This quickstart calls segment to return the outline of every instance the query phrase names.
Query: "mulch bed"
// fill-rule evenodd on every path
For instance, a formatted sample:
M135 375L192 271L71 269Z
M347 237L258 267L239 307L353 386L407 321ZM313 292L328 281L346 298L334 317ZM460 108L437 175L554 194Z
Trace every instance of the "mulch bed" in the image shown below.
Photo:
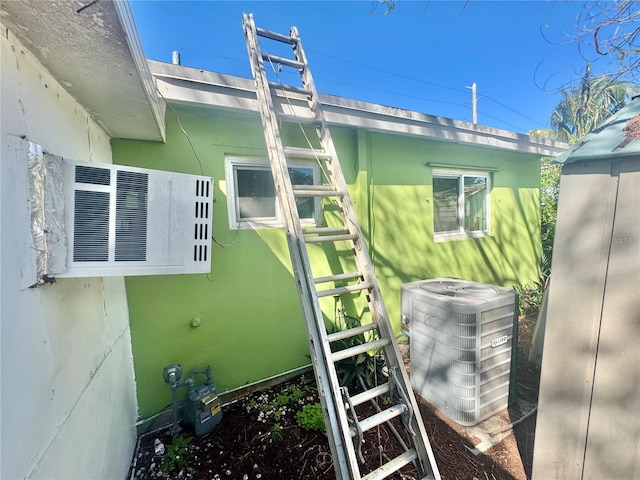
M317 402L317 393L312 375L308 374L264 391L251 394L223 407L222 422L206 435L196 436L185 426L183 435L191 437L178 467L167 473L161 470L162 457L155 454L154 443L161 442L167 448L174 442L168 429L141 436L130 470L130 478L139 480L159 478L182 479L236 479L241 480L266 479L334 480L335 476L328 442L324 432L302 428L296 422L296 414L305 405ZM535 428L535 414L516 424L509 436L483 454L473 453L473 441L465 436L463 430L420 399L420 409L441 476L445 480L525 480L530 478ZM534 405L537 401L540 368L528 362L528 354L536 318L522 317L519 323L519 341L517 369L518 395ZM367 432L362 450L367 466L373 469L403 452L389 428L384 426ZM281 408L277 420L270 414L260 416L262 405L290 388L303 389L304 397ZM408 466L390 478L397 480L408 480L416 477L412 466ZM500 412L506 424L518 419L523 413L514 408ZM359 416L368 416L376 412L367 404L359 407ZM370 409L365 414L360 408Z

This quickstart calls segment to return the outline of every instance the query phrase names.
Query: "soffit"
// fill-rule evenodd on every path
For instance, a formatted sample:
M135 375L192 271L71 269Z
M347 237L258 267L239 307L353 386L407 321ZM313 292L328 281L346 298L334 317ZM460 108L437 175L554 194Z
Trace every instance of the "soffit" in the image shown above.
M79 103L83 105L97 122L102 125L111 137L151 140L164 140L164 104L158 100L155 86L144 57L128 2L124 1L59 0L53 1L24 0L20 1L2 1L0 8L0 21L38 60Z

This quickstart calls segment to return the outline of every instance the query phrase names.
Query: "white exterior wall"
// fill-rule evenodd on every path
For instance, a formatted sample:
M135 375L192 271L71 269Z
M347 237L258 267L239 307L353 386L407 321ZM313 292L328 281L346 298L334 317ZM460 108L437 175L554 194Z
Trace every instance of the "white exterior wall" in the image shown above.
M60 279L55 283L21 291L21 250L28 238L25 231L26 198L21 193L18 163L25 158L15 150L18 135L38 144L48 153L74 159L111 163L110 137L16 39L2 27L1 50L1 220L0 227L1 271L0 297L1 315L1 376L0 399L1 416L0 479L124 479L136 442L135 424L137 409L127 305L123 278Z

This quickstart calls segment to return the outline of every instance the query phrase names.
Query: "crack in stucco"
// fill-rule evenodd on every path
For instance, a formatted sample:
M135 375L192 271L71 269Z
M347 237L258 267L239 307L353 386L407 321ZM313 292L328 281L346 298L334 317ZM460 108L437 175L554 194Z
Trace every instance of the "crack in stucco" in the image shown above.
M129 326L127 325L116 339L110 346L108 351L105 352L99 364L89 372L89 379L85 384L78 395L72 406L64 416L63 420L57 424L55 432L51 437L39 457L30 470L24 477L27 479L32 478L36 474L44 460L46 459L47 453L52 446L67 422L84 396L85 393L91 385L100 370L115 348L120 342L124 336L129 330Z

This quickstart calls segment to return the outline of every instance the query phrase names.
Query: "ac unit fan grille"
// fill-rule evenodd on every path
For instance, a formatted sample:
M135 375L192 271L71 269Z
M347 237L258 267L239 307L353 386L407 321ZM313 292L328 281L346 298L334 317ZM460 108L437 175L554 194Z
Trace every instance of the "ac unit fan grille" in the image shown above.
M111 184L110 170L102 168L79 165L77 165L75 169L75 182L97 185L103 185L107 186Z
M77 262L88 261L105 262L109 261L109 193L103 192L76 190L74 200L75 215L74 220L74 234L73 259Z
M118 171L117 176L115 248L115 261L146 261L147 235L148 195L148 174L125 171Z

